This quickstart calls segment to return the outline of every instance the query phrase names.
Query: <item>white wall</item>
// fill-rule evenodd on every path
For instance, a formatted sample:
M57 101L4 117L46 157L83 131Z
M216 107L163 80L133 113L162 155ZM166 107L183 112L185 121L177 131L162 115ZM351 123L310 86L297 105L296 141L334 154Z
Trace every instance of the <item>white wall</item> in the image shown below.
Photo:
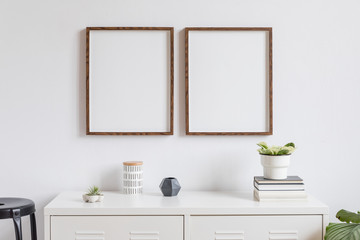
M360 2L356 0L221 0L102 0L66 0L58 1L40 0L26 1L0 0L0 196L20 196L33 199L37 203L40 240L43 239L43 207L62 190L86 190L89 185L96 184L105 189L112 190L120 189L120 171L123 160L144 160L146 173L145 186L146 190L158 191L158 185L163 177L172 175L178 178L184 189L252 190L252 177L262 173L255 144L261 140L281 144L293 140L299 147L293 157L290 173L303 176L308 191L331 206L331 217L341 208L359 210L358 171L360 164L358 153L360 129L360 33L358 29ZM85 136L85 30L86 26L175 26L175 136ZM186 26L273 26L274 84L274 136L184 136L184 30ZM0 221L0 239L14 239L11 221ZM24 226L27 231L27 219Z

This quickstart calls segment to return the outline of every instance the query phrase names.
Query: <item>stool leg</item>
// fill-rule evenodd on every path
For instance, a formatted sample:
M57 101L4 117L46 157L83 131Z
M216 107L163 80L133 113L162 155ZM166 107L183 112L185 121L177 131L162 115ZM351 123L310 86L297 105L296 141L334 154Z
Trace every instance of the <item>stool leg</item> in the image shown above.
M31 230L31 240L37 240L36 222L35 215L33 212L30 216Z
M21 221L20 210L18 209L14 209L13 211L12 209L13 217L14 226L15 228L16 240L22 240L22 232Z

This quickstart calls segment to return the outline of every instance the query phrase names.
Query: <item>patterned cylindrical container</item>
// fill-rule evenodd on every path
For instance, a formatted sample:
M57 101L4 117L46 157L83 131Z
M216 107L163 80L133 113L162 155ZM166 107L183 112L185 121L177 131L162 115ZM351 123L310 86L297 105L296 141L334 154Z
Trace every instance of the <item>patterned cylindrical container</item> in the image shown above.
M142 193L143 185L143 162L139 161L130 161L128 162L123 162L123 188L124 194L140 194Z

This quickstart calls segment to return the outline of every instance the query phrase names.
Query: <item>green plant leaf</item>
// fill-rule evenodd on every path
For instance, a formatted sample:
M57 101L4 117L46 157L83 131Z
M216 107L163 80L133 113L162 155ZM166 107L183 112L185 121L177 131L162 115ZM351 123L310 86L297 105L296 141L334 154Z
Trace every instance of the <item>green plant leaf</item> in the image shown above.
M96 186L91 186L93 187L89 187L87 195L92 196L97 195L101 195L100 189Z
M360 224L352 223L330 223L326 228L326 233L324 237L325 240L359 240L360 238Z
M287 147L291 147L295 148L295 144L292 142L288 143L284 146Z
M281 153L284 154L291 154L296 150L292 147L284 147L286 146L282 147L280 151L287 152L285 153Z
M262 149L257 149L257 151L261 154L266 154L264 152L265 150L261 148Z
M257 143L258 146L264 149L268 149L268 144L267 146L266 142L261 142Z
M271 155L279 155L279 150L280 152L281 148L280 146L272 146L268 149L270 150L274 153Z
M270 147L264 142L259 142L257 145L261 147L258 151L260 154L267 155L287 155L293 153L295 150L295 144L291 142L282 147L281 146L277 146L275 145Z
M280 148L280 152L279 150L278 155L286 155L290 153L289 149L282 148L281 150Z
M266 155L274 155L274 152L270 149L260 149L258 150L261 154Z
M351 223L349 222L356 223L360 223L360 214L352 212L342 209L341 210L337 212L336 217L342 222Z

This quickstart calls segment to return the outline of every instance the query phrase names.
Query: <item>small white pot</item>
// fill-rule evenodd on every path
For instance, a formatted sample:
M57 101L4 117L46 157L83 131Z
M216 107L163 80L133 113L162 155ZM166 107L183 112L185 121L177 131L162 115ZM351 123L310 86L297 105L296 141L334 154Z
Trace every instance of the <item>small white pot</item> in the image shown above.
M89 203L93 203L97 201L99 197L96 195L91 195L83 194L83 199L84 201Z
M104 199L104 195L98 195L97 203L98 202L102 202Z
M276 156L268 155L260 155L261 157L261 163L263 167L264 173L264 178L271 179L279 180L280 179L286 179L287 177L287 173L288 167L290 163L290 156L292 155L280 155Z
M102 202L104 198L104 195L91 195L83 194L83 200L86 202L91 203L98 202Z

